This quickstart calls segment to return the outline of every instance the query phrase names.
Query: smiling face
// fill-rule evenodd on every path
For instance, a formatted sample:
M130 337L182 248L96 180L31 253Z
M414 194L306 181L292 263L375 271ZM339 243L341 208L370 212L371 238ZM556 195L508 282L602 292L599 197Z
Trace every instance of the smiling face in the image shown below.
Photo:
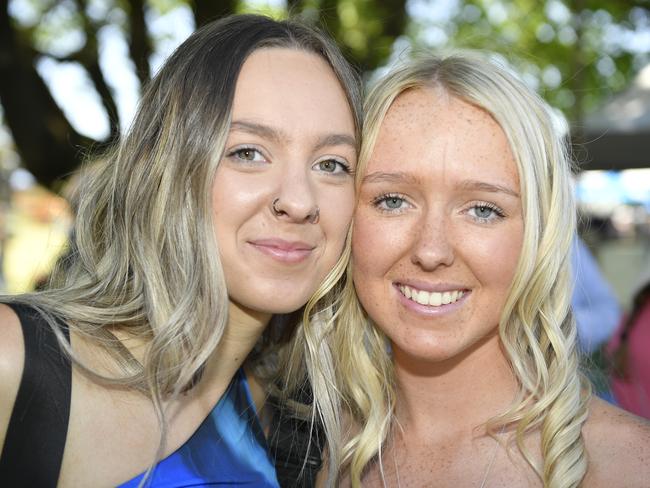
M395 359L406 358L437 362L457 357L495 334L521 250L524 229L516 163L503 130L488 113L439 89L411 89L398 96L384 119L361 185L358 206L354 221L353 246L354 282L360 301L370 317L391 339Z
M252 53L245 62L238 79L233 103L231 128L213 186L213 203L216 234L230 299L242 307L264 313L287 313L303 306L334 265L342 252L354 205L353 171L356 164L355 129L352 114L343 89L326 61L314 54L287 48L263 48Z

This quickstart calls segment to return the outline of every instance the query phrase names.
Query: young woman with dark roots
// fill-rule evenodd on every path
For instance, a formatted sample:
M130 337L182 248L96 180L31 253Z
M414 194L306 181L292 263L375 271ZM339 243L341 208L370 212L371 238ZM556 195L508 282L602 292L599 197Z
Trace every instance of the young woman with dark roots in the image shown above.
M82 178L71 251L46 290L5 299L0 311L0 485L7 486L112 487L213 485L278 486L278 479L264 439L263 402L271 385L258 380L273 369L269 356L279 347L308 348L291 315L309 302L313 314L327 306L327 292L343 272L347 257L346 244L354 203L354 174L361 126L359 81L336 47L321 33L296 23L257 16L232 16L205 26L188 38L168 60L146 90L129 133ZM317 384L313 382L316 400L328 404Z

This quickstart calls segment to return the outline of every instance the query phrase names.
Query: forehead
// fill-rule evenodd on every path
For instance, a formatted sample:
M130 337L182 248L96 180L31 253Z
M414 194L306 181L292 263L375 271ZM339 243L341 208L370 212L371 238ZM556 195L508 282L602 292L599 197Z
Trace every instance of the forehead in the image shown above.
M502 128L488 112L453 95L440 87L409 89L395 99L381 124L378 136L366 171L398 171L415 173L422 177L435 175L436 180L443 182L470 177L490 181L503 180L518 189L519 185L517 165L508 140Z
M354 133L354 124L348 100L339 80L326 60L319 55L299 49L274 47L257 49L244 62L237 80L233 104L233 118L242 118L262 122L282 123L286 128L306 131L313 130L323 130L324 127Z

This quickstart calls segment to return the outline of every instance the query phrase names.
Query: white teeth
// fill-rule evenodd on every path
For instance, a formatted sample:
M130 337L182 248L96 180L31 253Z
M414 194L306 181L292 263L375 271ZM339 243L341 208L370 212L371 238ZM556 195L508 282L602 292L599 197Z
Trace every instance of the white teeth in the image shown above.
M458 301L465 293L461 290L446 291L442 293L436 292L429 292L422 290L418 290L405 285L400 285L399 288L403 295L412 300L420 304L434 306L446 305Z
M419 292L415 292L414 295L413 300L420 304L424 305L428 305L429 303L429 293L425 291L421 291Z

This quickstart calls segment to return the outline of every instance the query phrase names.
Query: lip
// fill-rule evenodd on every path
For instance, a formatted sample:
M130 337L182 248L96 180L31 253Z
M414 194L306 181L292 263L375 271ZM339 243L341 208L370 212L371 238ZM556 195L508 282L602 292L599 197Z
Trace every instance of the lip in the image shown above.
M251 246L263 254L272 258L277 261L284 263L291 264L299 263L305 260L309 257L316 246L310 244L302 241L290 241L279 238L266 238L247 241Z
M456 311L461 308L472 292L462 285L447 283L439 283L435 284L409 281L410 282L394 282L393 287L399 302L407 309L417 314L432 317L448 314ZM455 302L449 304L436 306L419 304L403 295L399 288L400 285L404 285L424 291L441 293L446 291L459 290L463 290L464 294Z

